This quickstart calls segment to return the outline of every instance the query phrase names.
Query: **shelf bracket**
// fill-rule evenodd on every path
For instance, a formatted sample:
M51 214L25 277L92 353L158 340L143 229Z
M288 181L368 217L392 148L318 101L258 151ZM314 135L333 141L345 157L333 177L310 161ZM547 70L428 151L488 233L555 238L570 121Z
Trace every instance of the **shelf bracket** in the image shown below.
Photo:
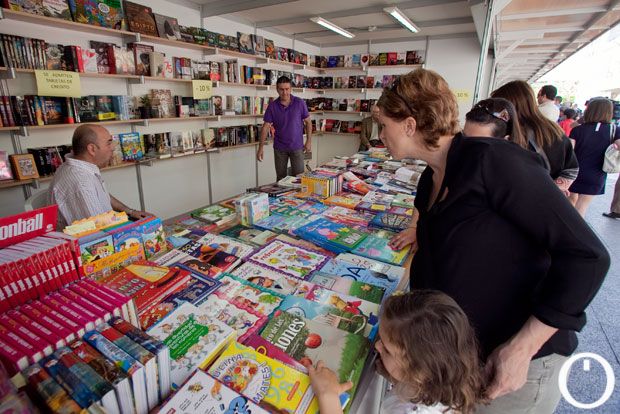
M203 55L206 56L210 56L219 55L219 49L215 48L213 49L208 49L204 50Z
M151 158L146 158L139 161L138 162L139 164L143 166L152 167L153 165L154 160Z
M146 127L150 126L150 121L147 119L142 119L140 123L138 125Z
M2 8L0 8L0 20L4 19L5 18L4 13Z
M11 67L7 67L5 70L1 71L0 72L0 79L15 79L16 77L16 73L15 68Z
M122 40L124 44L135 42L141 42L141 34L139 33L133 33L131 34L125 34L122 36Z
M20 126L18 134L25 137L29 136L29 131L27 127L25 126Z
M137 78L129 78L127 79L129 83L134 84L144 84L146 83L144 75L141 75Z
M40 181L37 179L33 179L30 183L26 184L31 187L37 190L41 188Z

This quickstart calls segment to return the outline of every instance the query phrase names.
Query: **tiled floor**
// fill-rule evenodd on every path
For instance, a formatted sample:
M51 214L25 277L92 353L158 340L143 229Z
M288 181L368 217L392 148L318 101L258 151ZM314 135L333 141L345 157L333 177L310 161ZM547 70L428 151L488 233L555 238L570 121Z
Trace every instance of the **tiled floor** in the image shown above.
M615 389L607 402L599 407L591 410L576 408L563 399L557 409L556 414L586 413L591 414L620 414L620 219L612 219L604 217L602 213L608 211L617 175L609 177L606 190L606 194L595 198L587 213L586 219L608 248L611 256L611 268L601 289L587 310L588 323L578 336L580 343L576 352L590 352L598 354L607 360L613 369L616 380ZM601 364L591 361L589 372L584 370L584 360L579 360L572 366L568 383L568 390L576 401L583 403L591 403L597 401L603 394L607 383L606 377Z

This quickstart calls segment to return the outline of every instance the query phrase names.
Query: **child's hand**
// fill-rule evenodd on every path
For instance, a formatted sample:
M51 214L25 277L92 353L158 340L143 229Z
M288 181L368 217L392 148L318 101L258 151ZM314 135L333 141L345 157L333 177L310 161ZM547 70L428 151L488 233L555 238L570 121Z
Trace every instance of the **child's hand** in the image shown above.
M342 409L340 403L339 396L350 389L354 385L350 381L340 384L338 378L334 372L328 368L324 366L323 361L318 361L316 368L311 365L307 367L311 382L312 387L315 394L319 401L321 414L342 413Z

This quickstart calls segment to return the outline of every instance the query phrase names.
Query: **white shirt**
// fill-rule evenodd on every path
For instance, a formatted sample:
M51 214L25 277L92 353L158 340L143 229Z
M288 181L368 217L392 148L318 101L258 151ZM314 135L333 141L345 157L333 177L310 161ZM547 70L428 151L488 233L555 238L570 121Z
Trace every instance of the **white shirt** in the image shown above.
M545 102L541 104L538 106L539 110L543 113L544 116L554 122L557 122L559 118L560 113L559 109L555 104L553 101L545 101Z
M379 134L378 123L374 121L372 123L371 137L370 135L369 141L375 140L379 140Z
M386 394L381 403L380 414L450 414L454 412L451 410L445 411L446 407L439 403L432 406L426 406L404 401L392 390Z
M57 204L59 209L59 227L61 228L77 220L100 214L112 210L110 197L99 169L95 164L67 157L65 163L59 167L55 174L49 189L48 197L51 204Z

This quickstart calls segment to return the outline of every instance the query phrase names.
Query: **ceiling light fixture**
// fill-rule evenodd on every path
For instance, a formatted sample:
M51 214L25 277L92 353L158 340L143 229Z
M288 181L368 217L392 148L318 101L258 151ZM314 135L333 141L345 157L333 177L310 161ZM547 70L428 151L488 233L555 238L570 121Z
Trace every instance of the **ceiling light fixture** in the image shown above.
M392 6L394 7L389 7L382 9L389 14L405 27L409 30L414 33L418 33L420 30L404 13L397 8L398 7Z
M314 22L345 37L350 39L356 36L355 35L325 19L317 16L309 19Z

